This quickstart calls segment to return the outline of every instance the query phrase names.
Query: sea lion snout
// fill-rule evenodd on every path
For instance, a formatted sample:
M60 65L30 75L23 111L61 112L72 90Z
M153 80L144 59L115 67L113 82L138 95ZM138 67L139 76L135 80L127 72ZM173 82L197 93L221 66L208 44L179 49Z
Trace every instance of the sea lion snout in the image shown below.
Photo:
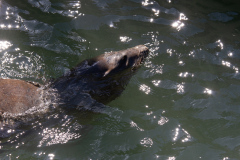
M124 70L131 69L133 70L139 67L140 65L145 59L148 55L149 53L149 49L144 45L139 45L125 50L113 52L110 52L100 56L97 59L102 62L100 64L106 68L107 68L105 73L104 76L111 74L116 74L116 72L120 72Z

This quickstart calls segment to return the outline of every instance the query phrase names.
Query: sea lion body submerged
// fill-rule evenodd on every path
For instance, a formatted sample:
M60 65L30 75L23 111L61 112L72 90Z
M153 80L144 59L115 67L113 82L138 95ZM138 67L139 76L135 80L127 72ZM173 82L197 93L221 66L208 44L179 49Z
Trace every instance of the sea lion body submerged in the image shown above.
M57 103L70 105L73 106L81 106L83 101L88 99L85 97L91 97L98 102L105 104L111 101L120 95L124 88L127 84L133 74L147 56L149 51L147 47L143 45L140 45L135 47L120 51L106 53L94 58L82 61L79 65L72 69L66 74L50 84L48 88L44 90L39 89L39 87L27 82L19 80L4 79L0 79L0 112L5 113L10 113L15 114L22 113L34 106L39 106L41 99L41 94L44 94L44 92L48 92L53 90L53 94L57 96Z

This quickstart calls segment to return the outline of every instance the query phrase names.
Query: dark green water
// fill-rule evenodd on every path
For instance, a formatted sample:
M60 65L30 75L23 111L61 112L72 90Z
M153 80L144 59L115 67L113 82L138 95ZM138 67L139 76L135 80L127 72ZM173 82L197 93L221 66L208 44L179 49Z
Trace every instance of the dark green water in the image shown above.
M59 0L0 0L0 77L27 80L43 83L50 79L60 76L67 70L77 65L80 61L106 52L124 49L141 44L147 45L151 51L150 55L140 70L131 80L123 94L105 107L89 111L72 110L65 113L49 113L46 117L37 119L15 130L9 130L10 137L0 139L0 159L145 159L178 160L235 160L240 159L240 76L239 71L240 63L240 15L239 10L240 2L236 0L211 0L207 1L197 0L85 0L76 1Z

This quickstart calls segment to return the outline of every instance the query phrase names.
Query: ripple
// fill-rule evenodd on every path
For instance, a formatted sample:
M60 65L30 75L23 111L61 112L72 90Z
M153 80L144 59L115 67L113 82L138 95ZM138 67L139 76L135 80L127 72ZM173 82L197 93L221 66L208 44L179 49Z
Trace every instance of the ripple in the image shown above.
M80 16L75 19L71 22L72 24L70 27L68 24L68 30L74 29L78 29L95 30L99 30L101 26L105 24L109 26L111 28L118 28L116 27L115 27L114 23L120 22L122 20L131 20L143 22L147 22L159 24L170 25L171 23L172 22L162 18L153 19L146 16L138 15L127 16L109 15L104 16L100 17L92 15L83 15L85 16ZM83 22L85 23L82 23Z
M67 130L67 131L62 130L64 129L52 128L47 128L43 129L42 133L39 134L42 136L42 140L38 142L40 143L39 144L38 147L42 147L43 145L48 146L50 146L56 144L62 144L66 143L70 140L76 139L80 137L81 137L81 135L73 132L71 134L71 132Z
M179 138L181 141L182 142L187 142L192 140L192 138L190 134L184 129L179 126L175 129L174 134L173 141L177 141Z
M44 67L44 65L40 56L32 52L26 51L22 52L20 48L15 48L13 52L6 52L2 55L0 55L0 64L1 70L0 74L2 78L7 78L14 77L23 78L23 77L27 78L31 78L35 77L36 78L42 76L43 73L41 71ZM44 76L40 79L44 80Z
M78 10L79 9L81 8L81 2L79 1L71 1L66 4L62 3L53 3L48 0L39 0L41 1L28 0L28 4L29 3L34 7L39 8L42 12L53 13L53 14L57 13L62 15L65 16L71 17L75 17L75 18L80 15L80 14ZM55 9L55 7L59 7L60 5L65 10Z
M158 124L162 126L163 125L165 124L170 120L166 117L161 117L159 121L158 120Z
M153 144L153 140L151 138L147 137L146 137L140 141L140 144L144 146L145 147L151 147Z
M130 124L130 126L135 128L140 131L144 131L145 130L139 127L138 126L135 122L131 121Z
M234 17L232 17L232 15L228 13L223 13L216 12L208 14L210 20L215 21L226 22L230 21L234 19ZM236 13L233 15L235 15L239 14L235 12L232 13Z

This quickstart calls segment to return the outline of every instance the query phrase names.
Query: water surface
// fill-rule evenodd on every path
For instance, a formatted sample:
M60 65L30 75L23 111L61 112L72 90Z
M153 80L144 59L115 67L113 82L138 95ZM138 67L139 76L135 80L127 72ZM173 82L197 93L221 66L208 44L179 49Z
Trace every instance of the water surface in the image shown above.
M14 129L8 129L5 138L0 138L0 159L122 159L150 159L173 160L198 159L211 160L215 159L230 160L240 159L240 141L239 130L240 120L239 116L240 110L240 76L239 72L240 48L240 23L239 2L232 0L218 1L214 0L206 1L196 0L192 1L182 0L84 0L77 1L68 0L0 0L0 77L33 81L42 84L46 83L50 78L57 78L86 58L90 58L108 51L114 51L128 48L141 44L148 46L151 52L149 56L138 73L134 76L121 96L106 106L89 110L74 110L64 111L60 110L42 115L35 119Z

